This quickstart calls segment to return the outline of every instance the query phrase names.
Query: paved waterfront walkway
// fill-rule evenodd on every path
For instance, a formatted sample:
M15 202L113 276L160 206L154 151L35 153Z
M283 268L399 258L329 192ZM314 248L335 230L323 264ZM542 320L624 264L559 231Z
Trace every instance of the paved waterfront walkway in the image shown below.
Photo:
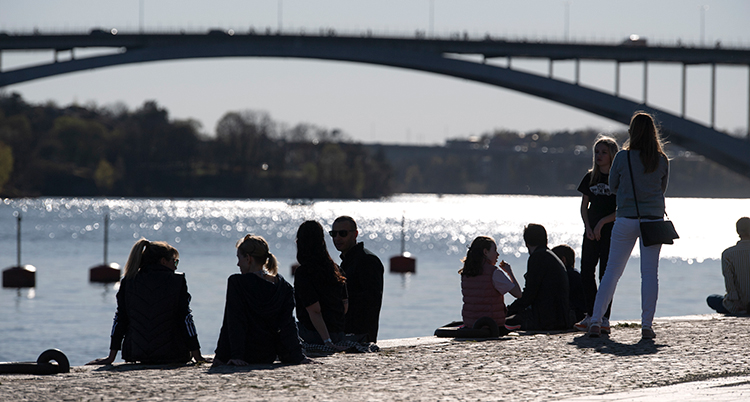
M721 401L750 400L750 319L715 315L656 319L654 327L658 337L653 341L641 341L638 326L620 322L609 337L591 339L578 332L543 334L522 333L491 341L457 341L430 337L381 341L382 352L366 354L339 354L314 359L322 364L290 366L276 365L258 365L247 368L229 367L212 368L208 365L171 366L143 366L124 364L102 367L73 367L70 373L51 376L0 375L0 401L49 400L61 401L166 400L196 400L205 401L246 400L333 401L400 400L500 400L515 401L538 400L593 401Z

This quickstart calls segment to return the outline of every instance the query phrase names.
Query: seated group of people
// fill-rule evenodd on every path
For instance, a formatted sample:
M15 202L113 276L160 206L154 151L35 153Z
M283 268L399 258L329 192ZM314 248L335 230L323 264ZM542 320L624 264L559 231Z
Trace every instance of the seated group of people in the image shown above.
M583 318L585 311L584 297L580 274L574 269L575 255L574 251L570 246L560 245L551 250L547 246L547 231L542 225L530 224L525 227L523 236L529 255L524 289L522 291L510 265L503 260L497 266L498 254L496 242L490 237L480 236L473 240L465 258L463 267L460 271L463 300L462 317L464 326L472 327L477 320L483 317L491 317L505 333L513 329L534 330L563 330L572 328L574 323ZM513 303L506 307L504 300L504 293L509 293L517 299Z
M228 278L224 316L213 364L229 364L241 366L253 363L272 363L278 359L284 363L298 364L310 362L303 353L301 343L327 345L335 350L344 348L337 345L350 333L357 342L376 342L382 301L384 268L380 260L357 241L357 225L352 217L342 216L334 221L330 234L336 247L341 253L341 267L334 263L326 247L323 227L317 221L306 221L299 227L296 238L298 266L295 271L294 287L278 273L278 262L263 237L248 234L236 243L239 272ZM165 242L151 242L142 238L132 247L117 296L117 306L111 336L109 355L87 364L111 364L121 348L124 361L148 363L183 363L191 360L204 361L189 305L190 299L184 274L176 272L179 261L179 251ZM296 307L297 323L292 314Z

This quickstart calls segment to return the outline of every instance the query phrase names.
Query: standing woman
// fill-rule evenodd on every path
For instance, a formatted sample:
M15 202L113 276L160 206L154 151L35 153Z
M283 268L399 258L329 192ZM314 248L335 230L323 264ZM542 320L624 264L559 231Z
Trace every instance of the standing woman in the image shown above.
M155 363L185 363L193 358L197 361L205 361L201 354L197 334L189 305L191 297L188 292L187 285L184 273L175 272L179 261L179 252L166 242L151 242L143 238L136 242L131 250L117 296L117 308L111 334L110 353L108 357L97 359L87 364L110 364L115 360L118 349L122 348L122 358L128 362Z
M241 273L232 275L228 279L224 317L213 365L229 364L243 366L253 363L271 364L278 358L281 362L296 364L309 362L303 355L299 341L296 324L292 315L294 308L293 288L278 272L278 264L276 258L269 251L268 243L260 236L248 234L236 243L238 265Z
M624 151L617 154L611 168L609 178L610 189L616 192L617 200L616 220L612 232L608 265L597 294L588 333L592 337L598 337L601 333L602 318L607 305L611 302L617 283L623 272L634 246L640 235L640 230L633 189L635 185L641 218L643 222L663 220L665 210L665 192L668 184L669 168L669 161L663 150L661 138L651 115L644 112L636 112L632 117L629 129L629 139L623 147ZM646 247L640 241L641 271L642 337L648 340L656 337L652 327L658 294L658 268L661 243ZM632 165L632 178L629 169L629 160Z
M595 142L593 149L593 166L583 178L578 188L582 195L580 211L585 228L585 232L582 244L581 263L581 275L585 299L586 317L574 326L579 330L586 331L593 313L593 307L597 292L597 287L595 275L597 265L599 265L599 281L601 281L605 272L609 255L610 242L616 208L616 195L609 187L609 174L613 160L619 149L617 143L613 138L605 136L599 136ZM609 321L611 310L610 302L602 320L601 331L608 333L610 329Z
M500 269L496 266L499 255L495 241L491 237L479 236L473 240L466 256L463 260L464 266L458 272L461 276L461 287L463 299L462 317L464 326L470 329L479 318L491 317L501 329L505 329L506 307L504 301L504 294L509 293L517 298L522 297L522 291L509 265L504 261L500 261Z
M294 285L299 334L303 341L310 344L323 344L330 346L343 340L344 334L345 313L348 307L346 280L328 253L325 242L323 227L317 221L305 221L299 228L296 236L297 252L297 260L300 265L295 272Z

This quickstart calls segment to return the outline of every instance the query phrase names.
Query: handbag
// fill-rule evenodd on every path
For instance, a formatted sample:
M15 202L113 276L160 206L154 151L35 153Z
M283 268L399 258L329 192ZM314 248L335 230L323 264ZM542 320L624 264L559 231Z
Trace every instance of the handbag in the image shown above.
M629 150L627 152L629 172L631 177L631 183L633 187L633 194L635 202L642 242L646 247L657 244L673 244L675 239L680 239L671 220L667 220L646 222L642 222L639 210L638 205L630 155Z

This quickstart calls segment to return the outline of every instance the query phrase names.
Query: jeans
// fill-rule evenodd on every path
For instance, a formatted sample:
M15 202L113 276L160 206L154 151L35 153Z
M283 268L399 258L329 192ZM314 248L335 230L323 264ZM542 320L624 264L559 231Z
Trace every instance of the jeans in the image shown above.
M638 219L633 219L618 217L615 222L612 232L608 263L596 296L591 324L600 325L604 314L614 295L617 283L623 274L625 267L635 245L640 236L640 228ZM658 268L661 243L647 247L639 240L641 259L641 287L642 327L652 327L658 295ZM643 222L662 220L650 220L642 219Z

